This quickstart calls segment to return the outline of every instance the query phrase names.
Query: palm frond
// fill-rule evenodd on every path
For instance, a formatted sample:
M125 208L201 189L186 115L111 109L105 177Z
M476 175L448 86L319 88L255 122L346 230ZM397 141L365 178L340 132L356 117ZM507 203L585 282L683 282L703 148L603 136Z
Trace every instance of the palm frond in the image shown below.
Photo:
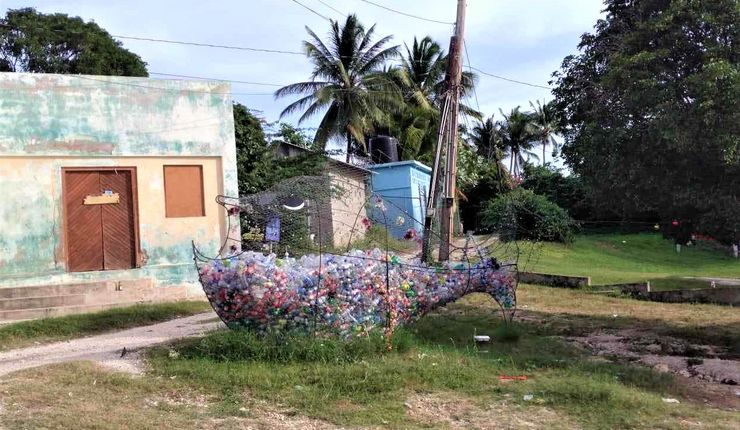
M283 109L279 116L280 119L288 115L290 115L298 111L303 109L307 106L311 104L315 99L315 95L311 94L293 102Z
M317 91L326 86L331 84L330 82L310 81L295 83L284 86L275 91L274 96L277 98L283 97L291 95L304 94L309 92L313 92Z

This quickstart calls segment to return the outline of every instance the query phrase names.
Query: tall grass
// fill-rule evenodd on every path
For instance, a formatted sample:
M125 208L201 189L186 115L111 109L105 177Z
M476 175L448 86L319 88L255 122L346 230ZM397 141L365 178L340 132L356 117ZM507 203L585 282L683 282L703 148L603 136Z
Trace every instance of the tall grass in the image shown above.
M322 338L300 333L273 333L262 336L245 329L218 332L204 338L187 340L178 345L177 350L180 356L187 359L205 359L220 362L236 362L243 361L281 363L307 362L329 364L351 363L367 358L380 356L386 351L386 340L378 333L349 340L333 338ZM412 339L403 330L394 335L393 344L397 352L406 352L411 346Z

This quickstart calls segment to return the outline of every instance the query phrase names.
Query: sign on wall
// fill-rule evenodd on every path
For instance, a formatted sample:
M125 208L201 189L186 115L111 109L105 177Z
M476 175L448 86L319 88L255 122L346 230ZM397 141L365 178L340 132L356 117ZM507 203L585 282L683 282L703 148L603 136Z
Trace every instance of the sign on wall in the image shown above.
M273 242L279 242L280 238L280 217L274 217L269 220L266 226L265 237L266 241Z

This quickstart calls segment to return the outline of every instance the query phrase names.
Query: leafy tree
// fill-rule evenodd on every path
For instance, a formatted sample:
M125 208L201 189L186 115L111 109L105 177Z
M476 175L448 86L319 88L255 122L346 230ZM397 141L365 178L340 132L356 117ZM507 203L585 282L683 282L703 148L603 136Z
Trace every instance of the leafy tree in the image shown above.
M254 115L247 107L238 103L234 103L233 108L236 148L239 189L240 196L261 191L269 187L270 183L269 179L271 158L261 120Z
M302 130L288 123L278 123L278 131L270 135L271 143L281 142L285 142L304 148L312 148L312 141Z
M740 10L737 0L692 1L646 0L638 1L606 0L606 18L597 22L594 33L582 35L578 54L566 57L559 72L554 73L556 104L567 127L562 153L572 170L587 181L602 205L612 207L625 216L636 211L653 210L665 219L677 218L725 241L737 240L740 211L740 45Z
M495 122L492 116L484 121L479 121L470 132L465 133L469 143L473 145L474 149L465 144L460 146L458 169L462 166L465 173L464 181L458 181L458 186L461 191L461 198L460 207L461 217L465 230L471 230L475 231L481 229L481 210L485 203L495 197L511 190L513 183L512 179L503 163L506 152L499 130L500 123Z
M552 103L542 103L538 100L536 105L529 101L532 108L530 115L530 124L534 138L542 145L542 165L546 165L546 146L551 145L553 149L553 156L555 156L557 148L557 143L554 136L559 132L559 124L556 115L556 111Z
M597 218L589 193L582 179L576 175L564 176L560 170L550 165L538 166L528 162L524 167L523 180L520 187L530 190L536 194L544 196L549 200L568 211L569 215L578 220L593 220Z
M305 139L296 128L288 124L281 124L280 129L273 142L268 143L263 127L263 121L256 117L246 106L236 103L233 108L237 157L237 165L239 181L239 195L246 195L266 190L279 182L292 177L318 174L326 159L326 155L319 151L307 151L305 155L289 158L281 158L276 156L271 149L271 145L283 141L305 147Z
M347 161L352 152L365 150L365 135L372 130L374 123L382 123L388 112L399 109L402 103L401 93L380 70L386 61L398 55L398 46L384 47L392 38L388 35L373 43L375 26L365 29L355 15L349 15L341 27L337 21L332 21L329 39L325 44L310 28L306 28L311 40L304 42L304 48L314 67L311 80L285 86L276 91L275 96L305 95L282 110L281 117L299 111L303 111L299 124L321 111L325 111L314 138L315 144L323 149L330 138L345 137L347 141Z
M504 119L500 124L499 131L505 148L507 148L510 156L510 165L509 172L515 177L521 176L521 170L526 161L530 158L537 158L537 156L532 150L534 139L530 122L530 114L521 111L519 107L515 107L508 115L501 112Z
M463 179L458 181L460 203L460 215L465 231L486 231L481 222L482 210L486 202L510 191L513 186L513 181L506 170L497 167L472 151L463 149L460 153L459 164L465 167L467 172Z
M76 74L136 76L148 76L145 62L137 55L123 48L121 43L113 39L109 33L93 22L84 22L81 18L59 13L53 14L43 14L30 7L21 9L8 10L4 18L0 18L0 71Z

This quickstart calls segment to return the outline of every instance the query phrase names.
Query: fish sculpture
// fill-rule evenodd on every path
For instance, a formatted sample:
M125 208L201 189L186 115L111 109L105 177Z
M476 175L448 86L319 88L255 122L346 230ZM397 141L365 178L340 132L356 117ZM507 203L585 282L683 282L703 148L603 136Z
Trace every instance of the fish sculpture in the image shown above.
M474 263L447 263L436 266L424 264L417 260L405 261L395 254L375 249L366 251L353 250L343 254L310 254L297 258L280 258L275 255L249 251L218 259L196 259L200 281L207 297L219 317L231 328L247 328L262 333L281 331L297 331L324 334L346 338L365 335L378 328L391 335L396 326L412 322L431 311L471 293L478 292L489 294L498 304L507 320L512 319L516 304L516 279L514 265L501 265L493 258L483 258Z

